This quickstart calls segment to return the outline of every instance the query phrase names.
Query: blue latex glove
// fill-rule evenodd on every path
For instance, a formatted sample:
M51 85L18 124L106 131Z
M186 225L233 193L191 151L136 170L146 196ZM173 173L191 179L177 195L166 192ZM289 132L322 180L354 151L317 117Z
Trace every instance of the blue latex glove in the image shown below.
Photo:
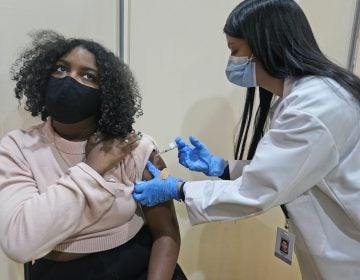
M146 167L153 176L154 178L150 180L146 181L141 181L135 184L133 194L132 194L134 199L139 202L143 205L150 207L167 201L173 199L179 200L178 188L177 184L183 180L170 176L165 179L160 179L160 171L148 160Z
M190 135L189 139L193 147L188 145L179 137L176 138L175 141L178 147L178 155L179 163L185 167L193 171L197 171L202 172L208 176L220 176L223 174L225 166L225 162L223 158L212 155L208 149L205 144L204 144L194 137Z

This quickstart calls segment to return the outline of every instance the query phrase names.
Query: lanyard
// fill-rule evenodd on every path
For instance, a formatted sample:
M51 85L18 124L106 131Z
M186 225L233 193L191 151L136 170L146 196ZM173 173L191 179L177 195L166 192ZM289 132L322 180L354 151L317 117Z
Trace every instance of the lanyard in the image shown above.
M285 227L287 230L289 226L288 225L289 215L286 207L285 204L281 204L283 205L280 205L281 209L284 214L286 219Z

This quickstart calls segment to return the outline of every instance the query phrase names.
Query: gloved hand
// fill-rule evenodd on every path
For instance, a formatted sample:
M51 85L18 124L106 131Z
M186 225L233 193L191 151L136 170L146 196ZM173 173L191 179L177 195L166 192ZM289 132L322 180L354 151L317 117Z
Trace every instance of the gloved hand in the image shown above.
M146 181L141 181L135 184L133 194L132 194L134 199L139 202L143 205L150 207L167 201L173 199L179 200L180 198L178 192L178 183L182 181L181 179L169 176L165 179L160 179L160 171L148 160L146 167L153 176L154 178L150 180Z
M208 149L205 144L204 144L194 137L190 135L189 139L191 143L194 147L191 147L188 145L179 137L176 138L175 141L178 147L178 155L179 163L185 167L193 171L197 171L202 172L208 176L220 176L223 174L225 166L225 162L223 158L212 155Z

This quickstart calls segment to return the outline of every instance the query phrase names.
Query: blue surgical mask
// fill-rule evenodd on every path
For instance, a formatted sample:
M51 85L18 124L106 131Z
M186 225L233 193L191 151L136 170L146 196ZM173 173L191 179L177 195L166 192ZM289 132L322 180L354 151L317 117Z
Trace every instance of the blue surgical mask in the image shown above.
M239 86L246 87L256 87L256 77L255 64L253 61L254 57L253 54L250 58L246 57L240 57L230 56L229 59L228 64L226 68L226 75L229 81Z

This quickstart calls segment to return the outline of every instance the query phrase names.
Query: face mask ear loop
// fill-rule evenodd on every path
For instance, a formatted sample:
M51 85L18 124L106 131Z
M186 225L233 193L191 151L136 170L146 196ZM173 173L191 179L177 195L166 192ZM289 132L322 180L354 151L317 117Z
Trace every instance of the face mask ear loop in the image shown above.
M250 56L249 61L250 62L254 62L252 61L256 58L252 52L251 58Z

